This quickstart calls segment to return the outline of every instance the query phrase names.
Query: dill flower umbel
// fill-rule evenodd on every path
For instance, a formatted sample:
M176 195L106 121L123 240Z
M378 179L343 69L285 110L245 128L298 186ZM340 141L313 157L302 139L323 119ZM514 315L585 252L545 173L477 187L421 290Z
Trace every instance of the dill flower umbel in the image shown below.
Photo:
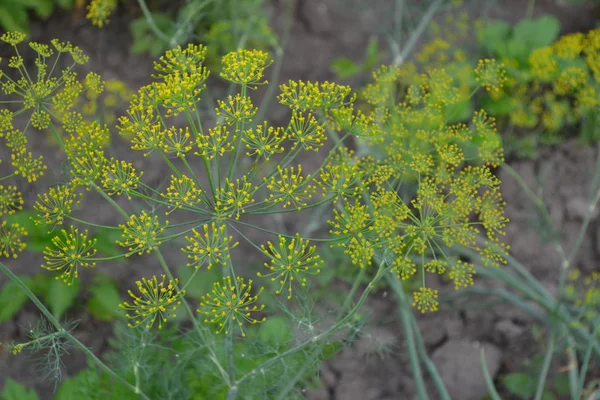
M307 280L306 275L314 275L320 272L320 267L324 262L317 253L315 255L316 246L309 246L309 241L301 238L298 233L295 238L289 239L279 235L278 248L272 243L268 241L267 246L261 245L262 252L270 258L270 263L263 263L271 272L264 274L258 272L258 277L270 277L273 282L277 281L280 287L275 294L280 294L285 285L287 288L288 294L287 298L291 299L293 290L292 285L296 282L302 286L306 286Z
M22 194L18 191L16 186L8 186L0 185L0 216L5 215L13 215L16 211L21 210L24 203L22 196Z
M131 195L137 188L140 180L144 172L142 171L138 173L131 163L121 160L116 160L112 159L108 161L102 174L102 185L106 190L109 195L118 194L116 195L126 194L129 200L131 199Z
M237 325L243 337L244 336L243 323L255 324L264 322L267 318L258 319L254 317L254 313L260 312L264 309L264 305L257 305L258 298L263 289L261 287L256 295L252 295L252 288L253 280L248 280L247 284L244 279L240 277L236 277L234 282L230 276L226 276L221 282L215 282L211 292L201 297L200 302L200 307L197 311L205 316L204 322L218 324L217 334L223 332L227 334Z
M241 49L230 53L222 57L222 70L220 76L225 79L234 83L247 86L251 88L256 85L267 84L267 81L262 81L265 69L273 63L268 53L258 50L251 50Z
M93 259L98 250L94 248L97 239L88 239L88 230L81 233L78 229L71 226L68 231L63 229L61 235L52 238L53 247L46 247L43 253L46 263L42 265L42 268L52 271L58 271L62 273L56 279L62 279L66 284L71 285L75 279L79 278L79 267L89 268L93 267L97 264Z
M192 232L192 236L186 236L185 239L191 244L181 249L188 257L190 261L185 265L194 267L197 269L204 265L210 270L213 265L218 264L225 264L230 257L230 250L236 247L239 244L236 242L232 244L233 237L226 234L226 226L213 223L203 225L203 233L199 232L193 228Z
M245 143L248 150L247 155L250 156L262 157L265 161L269 161L270 157L274 154L281 153L285 150L281 145L286 138L284 132L283 128L270 126L265 123L264 124L260 124L254 129L249 129L245 131L241 140Z
M0 226L0 254L7 258L17 258L19 253L23 251L26 247L26 243L23 241L23 237L27 236L28 234L25 228L16 223L8 225L4 220Z
M200 202L202 193L201 189L197 188L195 181L185 175L178 176L172 175L170 183L166 190L166 193L161 193L162 197L166 198L173 208L165 213L168 215L177 209L181 209L184 206L193 206Z
M81 194L77 194L76 189L70 186L61 185L56 187L49 187L48 193L38 194L38 198L33 207L38 213L38 218L33 221L37 224L43 224L51 226L62 225L65 217L70 215L74 204L80 205Z
M117 0L92 0L87 7L88 13L87 11L86 18L91 20L92 24L100 28L109 22L109 17L113 12L117 5Z
M414 298L412 305L417 307L417 309L423 313L429 311L434 312L438 310L439 301L437 301L438 295L438 291L430 288L422 287L413 294Z
M245 174L242 179L237 179L233 182L226 179L224 187L216 190L215 199L213 210L217 219L221 220L225 218L234 218L239 219L240 215L245 212L245 208L254 202L252 195L256 192L256 188L247 180L247 176Z
M506 72L503 65L494 59L480 59L474 71L476 81L480 83L488 92L495 93L500 92L504 84L507 80Z
M297 168L291 167L283 169L279 166L277 168L277 174L267 180L265 177L266 185L270 192L265 201L269 203L281 204L283 208L292 207L299 210L306 206L308 201L316 191L314 186L310 185L311 175L302 176L302 166L299 164Z
M136 252L140 255L145 252L149 253L155 248L159 247L162 242L159 236L168 226L168 220L163 224L160 223L157 216L149 215L146 211L142 211L139 216L134 214L130 216L126 224L119 225L122 230L122 240L117 240L116 243L124 247L128 247L129 255Z
M152 328L158 322L158 329L162 329L167 320L175 318L175 311L182 303L181 299L185 294L185 290L180 291L177 287L179 281L176 279L167 281L165 275L161 275L160 281L155 275L150 279L143 278L139 281L136 281L139 295L134 294L130 289L128 293L133 300L132 303L124 302L119 305L120 308L126 311L126 316L129 321L128 326L132 328L142 325L147 329Z

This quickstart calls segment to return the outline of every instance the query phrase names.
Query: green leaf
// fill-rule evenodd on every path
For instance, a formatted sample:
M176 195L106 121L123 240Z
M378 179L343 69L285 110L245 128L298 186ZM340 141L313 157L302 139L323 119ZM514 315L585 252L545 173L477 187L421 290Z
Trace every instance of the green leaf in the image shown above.
M467 120L471 117L473 112L473 108L472 104L470 100L464 100L448 105L445 110L445 113L447 121L450 124Z
M553 386L556 391L559 395L565 396L569 394L570 392L570 385L569 378L568 374L564 373L555 376L552 380Z
M485 109L490 115L495 116L507 116L514 110L516 106L513 100L510 96L503 95L503 96L497 99L493 98L489 95L485 95L481 100L481 108Z
M371 36L367 45L364 63L363 64L363 71L367 72L372 70L374 66L380 59L379 52L379 44L376 36Z
M484 28L478 32L477 39L480 46L495 55L504 55L506 46L506 44L511 32L511 28L509 24L503 21L488 21Z
M29 31L29 25L27 13L25 9L21 5L13 3L7 3L9 4L0 5L0 26L3 30L8 31L18 31L26 33L30 32Z
M0 393L0 399L5 400L40 400L37 394L34 389L29 390L23 385L9 378L5 381L3 389Z
M112 257L121 254L120 248L115 241L121 238L121 231L116 229L100 228L94 233L93 238L96 240L95 247L99 252L108 257Z
M556 400L556 398L554 394L550 392L546 391L545 390L542 394L541 399L544 400Z
M103 321L111 321L122 315L119 308L119 304L121 303L121 298L117 287L111 279L103 275L95 275L94 282L89 289L91 297L87 303L86 307L89 313L94 317Z
M280 346L288 343L292 335L291 329L286 319L279 316L272 317L269 317L265 322L260 325L259 332L259 336L262 341L273 345Z
M71 286L66 284L61 280L55 279L50 282L45 300L55 318L60 319L63 315L74 303L79 292L80 286L79 280L75 280Z
M526 62L530 53L534 50L541 47L548 46L556 40L560 31L560 23L556 17L552 16L542 16L538 18L526 19L521 21L515 26L511 42L512 49L510 55Z
M528 374L524 373L513 373L507 375L502 378L502 382L506 388L508 390L513 394L526 398L532 397L535 392L536 388L536 384L535 380L531 378Z
M31 252L41 252L48 246L52 246L52 239L59 234L60 229L56 229L52 232L49 232L47 226L43 225L36 225L32 219L37 219L37 213L32 211L19 211L12 215L6 217L7 224L12 224L16 223L25 228L28 233L27 240L27 250Z
M43 18L48 18L52 13L54 9L54 4L53 0L34 0L35 4L33 7L38 17Z
M23 306L28 298L25 292L15 283L9 280L2 288L0 292L0 323L11 319ZM32 283L32 279L25 277L18 277L29 287Z
M322 355L325 361L326 360L330 360L334 358L334 357L339 351L342 347L341 343L337 342L329 342L324 345L322 352Z
M350 59L345 57L341 57L334 60L331 67L332 71L337 75L339 79L345 79L354 75L361 71L361 66Z
M185 286L186 293L194 298L198 298L212 290L214 283L220 279L220 274L216 269L206 270L198 270L194 276L195 269L192 267L182 266L177 269L177 274L179 278L181 287Z
M72 9L74 4L74 0L55 0L56 2L59 6L60 7L64 9Z

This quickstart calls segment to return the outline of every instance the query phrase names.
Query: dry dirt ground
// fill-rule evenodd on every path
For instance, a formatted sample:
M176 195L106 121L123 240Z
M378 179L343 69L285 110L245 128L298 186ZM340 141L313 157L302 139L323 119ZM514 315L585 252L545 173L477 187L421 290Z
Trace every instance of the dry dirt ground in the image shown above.
M418 318L427 349L447 384L453 399L478 400L485 394L479 359L479 349L485 346L489 371L494 375L517 370L538 348L531 335L533 320L512 307L501 305L483 310L454 311L448 310ZM401 327L392 298L382 290L368 301L365 313L373 317L360 338L321 369L321 387L309 393L308 397L315 400L411 399L415 395ZM389 32L392 2L385 0L364 1L354 0L295 0L293 24L281 79L325 80L334 78L329 67L336 57L346 56L359 61L370 35ZM538 160L516 162L512 165L533 187L542 187L553 219L562 229L565 245L568 249L582 220L597 153L572 141L554 150L542 152ZM43 41L53 37L71 41L80 46L90 55L91 61L86 68L101 73L103 77L123 79L133 90L148 82L153 62L149 57L130 54L129 15L116 15L107 29L97 30L84 21L73 20L66 13L33 25L32 39ZM508 217L512 220L507 235L514 256L527 266L549 288L556 287L559 258L539 237L530 202L510 177L502 175ZM50 390L27 355L13 356L0 351L0 388L5 378L12 378L37 388L48 399ZM598 14L586 6L559 6L553 1L538 1L534 13L549 12L561 18L565 31L584 30L591 26ZM80 320L77 337L97 353L107 349L106 337L110 334L110 326L93 320L82 310L75 310L71 316ZM160 270L153 258L139 257L107 267L106 272L125 284ZM587 271L596 270L600 247L600 222L593 220L576 266ZM29 325L39 317L34 308L28 306L10 322L0 324L0 340L24 339ZM472 7L474 16L484 12L514 21L525 16L525 1L481 2L481 8ZM42 262L39 255L27 255L10 264L18 274L35 274ZM92 208L95 220L100 223L114 224L119 220L99 198ZM163 177L159 168L152 168L154 160L140 157L138 162L148 180L159 180ZM32 151L43 154L51 164L58 165L54 153L42 137L33 143ZM86 364L81 354L72 354L65 358L67 373L71 375ZM273 27L282 30L283 2L271 1L269 5L273 15ZM276 123L284 120L283 110L276 108L270 118ZM52 170L44 182L49 183L61 175L59 170ZM26 203L31 204L38 189L26 195ZM451 292L452 288L440 282L441 292ZM384 344L387 351L382 355L375 344ZM490 285L484 281L478 281L477 285ZM126 150L117 148L117 154Z

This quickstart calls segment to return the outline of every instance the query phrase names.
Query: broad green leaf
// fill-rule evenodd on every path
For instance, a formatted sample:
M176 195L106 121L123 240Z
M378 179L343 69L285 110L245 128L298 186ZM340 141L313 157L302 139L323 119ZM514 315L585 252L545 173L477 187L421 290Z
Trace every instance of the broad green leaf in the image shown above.
M103 321L111 321L122 315L118 306L122 301L117 287L114 282L107 277L102 275L96 275L94 281L94 282L89 289L91 296L86 306L89 313L94 317Z
M198 298L212 290L214 283L220 279L220 274L216 269L206 270L201 269L194 274L196 270L192 267L182 266L177 269L180 286L181 287L185 286L186 293L194 298Z
M59 6L60 7L64 9L72 9L74 4L74 0L55 0L56 2Z
M61 280L55 279L50 282L45 300L55 318L60 319L67 310L73 305L78 294L79 293L80 283L78 279L74 280L73 284L69 286Z
M481 99L481 108L485 109L487 113L493 116L506 116L510 114L516 107L513 99L509 96L504 95L497 99L493 98L487 95Z
M541 47L547 46L554 42L558 36L560 31L560 23L556 17L550 16L542 16L538 18L526 19L521 21L515 26L511 42L512 48L511 55L518 58L523 61L526 61L532 51Z
M570 392L570 385L569 378L568 374L564 373L555 376L552 380L553 386L558 394L565 396L569 394Z
M100 253L108 257L112 257L121 254L120 247L114 242L121 238L121 231L116 229L99 228L94 234L92 238L96 240L95 247Z
M18 31L26 33L30 32L29 31L29 26L27 13L25 9L21 5L16 2L0 5L0 26L1 30L10 31Z
M16 283L10 281L3 285L0 291L0 323L11 319L23 306L27 300L27 296L25 293ZM18 277L29 287L32 283L32 279L25 277Z
M470 100L464 100L451 104L446 107L445 112L446 118L448 123L454 123L464 121L468 119L472 116L473 110L473 106Z
M379 50L379 46L378 42L377 37L373 36L369 40L366 50L365 59L363 65L363 71L371 71L376 63L380 60Z
M524 373L513 373L507 375L502 378L502 382L506 388L508 390L513 394L526 398L531 398L535 392L536 388L536 384L535 380L531 378L528 374Z
M478 32L477 38L479 45L494 55L503 55L506 44L511 32L511 28L509 24L503 21L490 21L486 23L485 27Z
M32 389L28 389L23 385L9 378L5 381L3 389L0 393L0 399L5 400L39 400L37 393Z
M278 316L268 317L265 322L260 325L259 332L259 336L262 341L274 345L278 346L286 344L291 338L292 333L288 322L285 318Z
M329 342L324 345L322 352L322 355L325 361L326 360L330 360L334 358L334 357L342 347L342 345L338 342Z
M544 400L556 400L556 396L552 393L547 391L544 391L542 394L541 399Z
M344 79L353 76L361 71L361 66L350 59L345 57L341 57L334 60L331 67L332 71L337 75L339 79Z
M39 18L45 18L49 17L54 9L54 0L30 0L36 4L32 7Z
M48 226L42 225L36 225L31 218L35 219L37 217L37 213L32 211L19 211L12 215L6 217L7 224L12 224L16 223L25 228L28 233L26 240L27 244L27 250L31 252L41 252L48 246L52 246L52 239L59 234L60 229L55 229L53 232L49 232Z

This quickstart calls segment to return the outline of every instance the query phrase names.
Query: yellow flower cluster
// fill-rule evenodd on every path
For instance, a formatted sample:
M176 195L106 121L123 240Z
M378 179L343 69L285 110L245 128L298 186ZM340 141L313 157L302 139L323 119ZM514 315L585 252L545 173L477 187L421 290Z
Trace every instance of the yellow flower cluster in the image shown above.
M210 270L213 265L218 264L225 264L230 258L230 250L236 247L239 244L236 242L232 244L233 236L227 236L225 225L218 225L214 223L203 225L203 234L194 229L192 231L192 236L186 236L185 238L190 244L181 250L186 253L190 261L186 266L192 266L197 269L204 265Z
M200 302L200 307L197 311L206 317L204 322L216 324L218 326L217 333L223 332L227 335L236 325L240 330L242 336L246 336L242 326L244 322L254 324L264 322L267 318L258 319L254 317L255 313L260 312L264 309L264 305L257 305L258 298L263 289L262 287L255 296L252 293L253 280L246 282L243 278L238 277L233 280L230 276L226 276L221 282L215 282L212 291L201 297Z
M120 304L119 307L126 311L126 316L131 322L127 325L132 328L142 325L147 329L152 328L156 322L160 330L168 320L176 317L175 312L181 303L181 299L185 294L185 290L178 290L178 279L166 281L166 276L162 275L160 281L155 275L150 279L143 278L139 281L136 281L139 295L134 294L130 289L128 293L133 300L132 303L126 302Z
M142 211L139 216L134 214L130 215L126 224L119 225L122 230L122 240L117 240L116 243L124 247L128 248L129 254L137 252L138 254L149 253L154 249L159 247L162 242L159 236L168 226L168 220L163 224L160 223L157 216L149 215L146 211Z
M82 233L76 228L71 226L69 231L63 229L61 232L62 236L57 236L52 239L53 247L47 247L44 251L44 258L47 262L41 267L48 270L62 272L56 279L61 279L70 286L79 275L79 267L89 268L93 267L97 264L93 259L97 252L94 246L97 239L89 239L87 230Z
M324 262L316 252L316 246L309 246L309 242L298 235L290 240L282 236L279 236L278 248L273 243L269 242L265 245L261 245L262 252L270 259L270 263L263 264L272 272L264 274L258 272L258 277L270 277L271 280L278 283L280 287L275 293L280 294L283 288L287 285L288 299L291 299L293 290L292 285L296 283L302 286L306 286L307 282L306 275L314 275L320 272L319 268Z

